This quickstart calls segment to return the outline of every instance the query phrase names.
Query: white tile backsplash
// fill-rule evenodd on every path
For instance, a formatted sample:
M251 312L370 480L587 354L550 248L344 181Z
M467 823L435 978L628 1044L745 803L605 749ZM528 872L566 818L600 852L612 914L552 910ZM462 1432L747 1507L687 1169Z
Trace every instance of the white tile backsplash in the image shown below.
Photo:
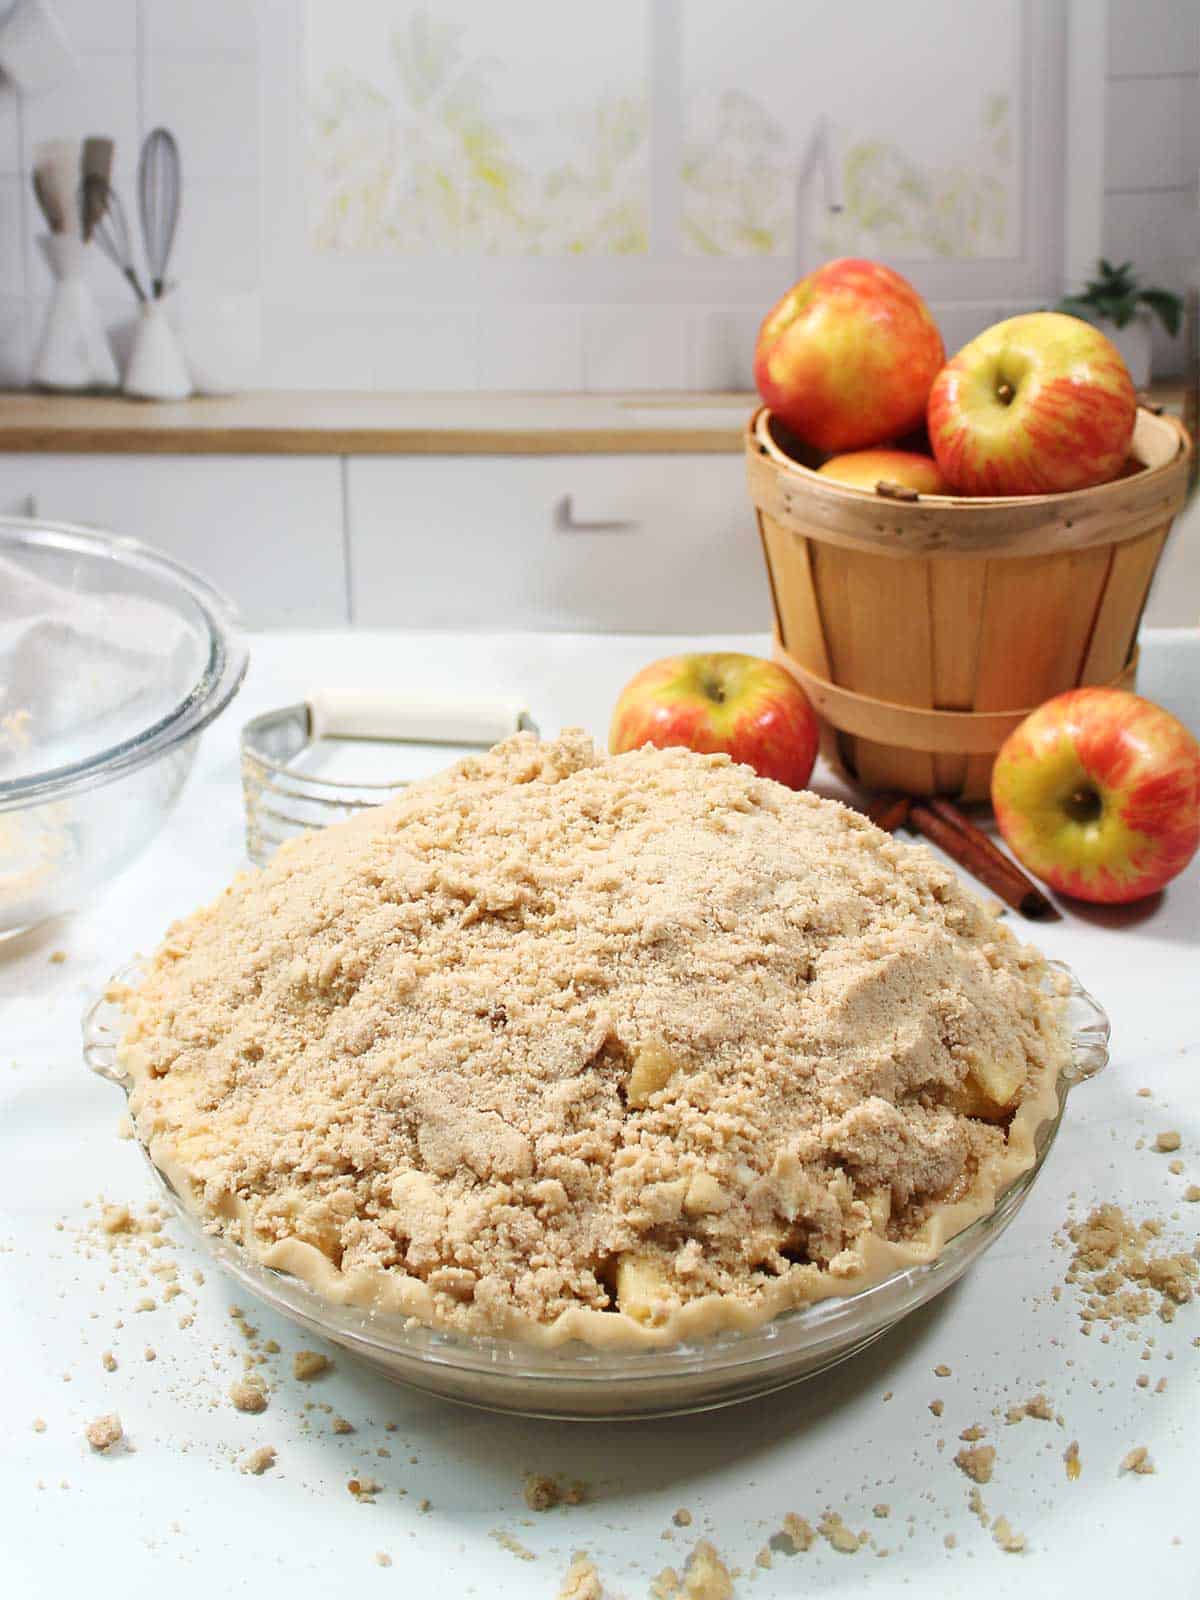
M136 51L137 45L139 0L52 0L52 8L70 44L76 51ZM196 0L200 9L210 4L212 0ZM159 0L148 0L149 9L153 9Z
M40 140L67 137L85 138L90 135L108 135L116 141L114 180L131 195L139 143L137 54L132 51L121 53L89 53L80 55L80 78L22 102L27 158L31 163L35 144Z
M1110 77L1131 74L1193 72L1200 69L1200 8L1191 0L1109 0L1108 44Z
M539 392L580 389L583 385L582 313L574 308L550 307L480 312L476 329L477 381L480 387Z
M1195 178L1200 153L1191 142L1195 130L1190 121L1190 104L1196 98L1200 85L1195 74L1166 77L1113 79L1109 84L1107 96L1105 182L1106 190L1182 187Z
M349 310L316 317L308 311L264 306L263 325L262 387L281 389L368 389L373 387L374 344L377 335L375 322Z
M240 289L260 288L263 268L262 103L281 115L286 96L264 97L264 86L278 80L277 61L268 80L258 65L272 35L260 20L261 0L55 0L56 13L80 59L80 80L19 106L13 92L0 83L0 298L8 323L3 363L10 382L26 361L49 290L49 277L33 242L34 208L6 178L27 186L29 156L38 138L108 132L118 143L117 179L137 237L135 177L138 144L146 128L160 122L176 131L182 150L185 192L173 269L181 280ZM391 387L518 390L748 388L760 310L732 304L690 305L534 305L512 309L415 307L384 326L332 301L320 315L289 309L276 282L267 296L263 382L304 388ZM1200 160L1200 7L1173 0L1108 0L1110 41L1104 250L1134 260L1143 274L1180 288L1199 269L1200 233L1194 187ZM936 306L950 350L1017 305L943 301ZM97 257L87 272L97 297L129 314L120 279L108 263ZM1156 336L1160 373L1178 364L1178 351ZM24 338L12 333L23 303Z
M165 125L175 133L180 145L185 184L191 178L222 180L255 180L259 173L259 72L254 60L237 57L178 57L149 54L144 63L144 98L146 126Z
M28 174L22 171L22 160L19 119L19 100L15 89L9 81L0 79L0 173L19 175L28 183Z
M485 313L472 306L457 308L434 308L390 317L385 326L374 323L370 384L373 388L448 391L477 388L477 326Z
M195 279L232 286L251 288L258 284L261 270L259 184L255 181L219 179L185 178L186 187L170 269L173 279Z
M1156 277L1169 279L1167 287L1182 287L1189 267L1194 272L1200 259L1200 218L1194 192L1145 190L1109 194L1105 199L1104 254L1111 260L1133 260L1142 279Z
M30 362L29 318L27 304L24 299L0 294L0 387L13 388L24 386L28 381Z
M150 52L165 54L211 53L228 54L252 54L257 46L256 8L247 0L144 0L143 34L145 46Z
M586 310L583 347L584 388L590 391L680 389L688 386L687 312L668 306L601 306Z
M26 211L36 211L36 203L31 192L27 208L25 198L26 188L21 179L15 176L0 177L0 295L7 297L22 296L27 292L26 270L23 243L26 233Z

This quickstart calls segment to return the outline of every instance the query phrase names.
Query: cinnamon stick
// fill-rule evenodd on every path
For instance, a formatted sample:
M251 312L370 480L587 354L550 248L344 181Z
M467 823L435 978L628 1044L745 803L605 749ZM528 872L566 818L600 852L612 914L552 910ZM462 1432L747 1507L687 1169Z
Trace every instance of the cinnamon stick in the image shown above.
M951 802L941 796L913 801L908 814L908 824L941 849L966 871L983 883L1007 905L1029 919L1058 919L1060 914L1051 901L1016 864L1007 857Z
M876 826L888 832L893 832L907 821L913 798L909 795L886 792L874 796L865 808L865 813Z

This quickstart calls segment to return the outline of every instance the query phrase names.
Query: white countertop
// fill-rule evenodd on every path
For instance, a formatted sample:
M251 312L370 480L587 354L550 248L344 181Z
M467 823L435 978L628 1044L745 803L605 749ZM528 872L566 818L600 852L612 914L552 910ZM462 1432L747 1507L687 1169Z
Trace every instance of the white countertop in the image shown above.
M1199 865L1152 905L1112 912L1072 910L1061 923L1023 928L1049 955L1066 959L1111 1013L1115 1036L1111 1069L1074 1092L1058 1144L1020 1218L965 1280L849 1364L770 1399L699 1417L609 1426L527 1422L455 1408L392 1386L338 1353L335 1372L307 1387L291 1380L288 1353L310 1342L248 1303L249 1319L284 1348L268 1412L238 1414L224 1399L243 1349L227 1310L235 1297L214 1268L196 1288L190 1250L177 1253L188 1295L138 1314L137 1300L156 1291L80 1242L98 1196L140 1208L154 1193L137 1149L115 1137L121 1097L80 1064L78 1016L109 973L225 882L243 858L236 736L245 718L321 687L387 683L412 693L523 693L544 732L579 723L602 735L616 691L638 665L689 642L632 637L391 635L356 633L258 636L244 693L208 734L179 807L148 854L86 912L0 945L0 1362L5 1378L5 1447L0 1453L0 1592L7 1596L240 1594L554 1597L573 1550L589 1551L611 1596L644 1597L653 1573L682 1563L699 1534L742 1570L736 1595L1006 1595L1200 1591L1200 1534L1194 1526L1195 1437L1200 1421L1200 1300L1168 1326L1149 1318L1136 1341L1081 1336L1070 1286L1054 1301L1068 1258L1051 1237L1069 1211L1107 1200L1167 1218L1168 1236L1191 1240L1200 1227L1200 1207L1179 1203L1185 1184L1200 1181ZM1066 1423L990 1427L999 1460L983 1501L1028 1536L1027 1555L1003 1554L967 1510L968 1482L952 1464L959 1430L1030 1394L1042 1380ZM1141 690L1200 727L1200 636L1153 634L1144 640ZM829 1507L891 1553L840 1555L825 1543L757 1570L753 1558L790 1511L814 1521ZM589 1484L587 1503L534 1516L520 1497L524 1471L558 1472ZM137 1451L94 1457L81 1437L87 1420L116 1409ZM240 1474L237 1458L264 1442L279 1451L277 1465L260 1478ZM1182 1132L1182 1177L1147 1146L1166 1127ZM1139 1443L1150 1447L1156 1474L1117 1476L1120 1458ZM385 1484L374 1504L357 1504L345 1486L356 1470ZM358 1429L340 1438L306 1399L330 1405ZM1069 1484L1060 1457L1078 1438L1083 1476ZM505 1531L536 1558L524 1561L493 1536ZM691 1528L671 1528L678 1506L693 1511ZM765 638L720 641L763 651ZM110 1348L120 1364L110 1375L99 1359Z

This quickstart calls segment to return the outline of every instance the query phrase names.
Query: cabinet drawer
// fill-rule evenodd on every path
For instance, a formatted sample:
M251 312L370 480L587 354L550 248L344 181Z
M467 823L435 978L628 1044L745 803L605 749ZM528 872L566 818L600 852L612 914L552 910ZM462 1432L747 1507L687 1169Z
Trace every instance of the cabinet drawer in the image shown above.
M352 613L356 622L375 626L586 629L613 631L737 631L764 628L771 613L763 561L739 456L700 455L660 457L588 456L521 458L354 458L347 463Z
M340 462L337 458L60 455L4 456L0 484L30 496L37 516L81 523L137 538L190 566L232 598L249 626L334 625L348 621Z

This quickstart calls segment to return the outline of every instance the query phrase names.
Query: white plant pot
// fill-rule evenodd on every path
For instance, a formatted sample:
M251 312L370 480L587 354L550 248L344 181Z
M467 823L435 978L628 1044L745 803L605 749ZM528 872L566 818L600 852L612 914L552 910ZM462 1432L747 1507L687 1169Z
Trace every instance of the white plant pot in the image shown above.
M1152 313L1140 308L1122 329L1106 319L1098 319L1096 324L1117 348L1129 371L1134 386L1139 389L1146 389L1151 381L1153 348L1152 331Z

